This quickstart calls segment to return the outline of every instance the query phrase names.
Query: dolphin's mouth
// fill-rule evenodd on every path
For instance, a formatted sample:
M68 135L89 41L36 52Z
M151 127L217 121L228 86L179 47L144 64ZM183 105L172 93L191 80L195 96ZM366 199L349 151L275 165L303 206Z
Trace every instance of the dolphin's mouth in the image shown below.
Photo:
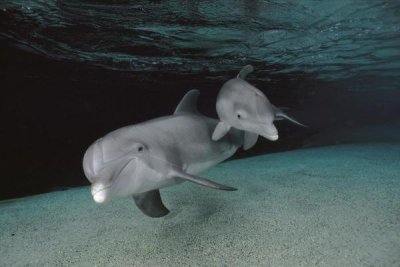
M272 132L274 133L270 133L270 131L260 130L262 131L255 131L255 133L256 133L271 141L275 141L279 139L279 133L277 133L277 131Z
M272 141L275 141L279 139L279 135L273 135L266 137L266 138Z
M271 141L275 141L279 139L279 135L278 131L274 125L272 124L273 125L268 125L262 126L262 128L257 130L258 134Z
M136 157L128 158L126 162L121 166L120 162L121 158L108 163L101 169L103 177L110 177L109 179L98 179L103 181L99 181L92 184L91 191L92 196L95 202L100 204L108 201L114 195L115 191L115 187L118 183L121 178L121 174L124 170ZM103 180L108 180L106 182ZM117 171L114 170L117 169Z

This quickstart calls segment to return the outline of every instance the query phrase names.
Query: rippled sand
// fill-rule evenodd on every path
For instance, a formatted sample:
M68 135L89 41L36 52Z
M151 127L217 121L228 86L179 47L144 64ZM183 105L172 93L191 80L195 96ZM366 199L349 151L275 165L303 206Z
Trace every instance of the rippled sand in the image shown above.
M0 202L0 266L230 266L400 266L400 143L376 143L325 147L272 154L224 163L202 175L239 188L237 192L221 192L187 183L162 190L162 196L166 205L172 211L168 216L160 219L153 219L143 216L130 198L113 200L109 205L99 206L94 203L87 187Z

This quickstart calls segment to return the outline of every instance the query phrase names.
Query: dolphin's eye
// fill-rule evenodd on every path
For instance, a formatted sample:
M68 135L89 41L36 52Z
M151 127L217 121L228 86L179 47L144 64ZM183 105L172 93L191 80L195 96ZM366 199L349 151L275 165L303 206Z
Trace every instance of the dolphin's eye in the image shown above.
M139 146L138 148L138 152L142 152L144 149L144 147L143 146Z
M236 111L236 115L237 119L241 120L241 119L245 120L247 117L247 112L245 110L241 109L237 110Z

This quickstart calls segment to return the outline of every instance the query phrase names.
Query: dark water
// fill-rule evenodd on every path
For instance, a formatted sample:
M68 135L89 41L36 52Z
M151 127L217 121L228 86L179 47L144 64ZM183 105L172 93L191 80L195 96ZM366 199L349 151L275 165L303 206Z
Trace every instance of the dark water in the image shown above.
M309 129L299 128L286 122L278 123L280 140L273 143L262 139L252 151L237 153L239 157L312 146L336 144L346 142L397 141L400 107L400 3L396 1L288 1L49 1L1 1L0 6L0 50L2 99L1 104L2 123L1 134L2 159L0 163L3 182L0 193L2 199L86 184L81 167L81 159L86 148L95 139L116 128L172 113L181 96L189 89L197 88L201 91L200 110L207 115L215 116L215 98L223 82L236 75L243 65L252 64L256 70L249 78L250 82L262 90L275 105L290 107L289 113L304 123L310 125Z

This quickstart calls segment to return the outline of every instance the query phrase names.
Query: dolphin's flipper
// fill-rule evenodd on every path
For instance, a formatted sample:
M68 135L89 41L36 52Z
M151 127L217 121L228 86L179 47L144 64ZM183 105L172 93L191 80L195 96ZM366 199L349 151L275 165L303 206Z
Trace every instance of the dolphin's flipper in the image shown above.
M157 218L165 216L169 213L169 211L164 205L162 202L159 190L157 189L158 190L154 190L135 195L133 195L133 198L138 208L146 215L150 217Z
M245 130L244 139L243 149L246 150L247 150L253 147L256 143L258 139L258 134L246 131Z
M201 177L189 174L182 171L176 170L175 169L172 173L173 176L176 177L204 186L215 189L230 191L234 191L238 189L232 187L220 184Z
M219 140L226 135L229 131L231 127L231 126L224 122L219 122L216 127L212 135L212 139L213 141L217 141Z
M193 89L186 93L179 103L174 113L175 115L185 113L192 113L199 114L199 112L197 108L197 100L200 93L199 90Z
M237 78L239 78L243 80L244 80L249 73L253 72L254 69L252 65L247 65L243 67L237 76Z
M275 114L275 120L281 120L286 119L292 122L293 123L303 127L309 127L297 121L289 116L281 110L281 109L274 106L273 107Z

